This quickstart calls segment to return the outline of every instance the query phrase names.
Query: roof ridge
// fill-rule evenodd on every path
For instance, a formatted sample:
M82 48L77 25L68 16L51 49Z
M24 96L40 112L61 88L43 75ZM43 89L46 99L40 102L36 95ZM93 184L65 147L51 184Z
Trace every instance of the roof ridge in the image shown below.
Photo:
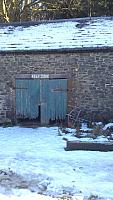
M30 26L43 24L54 23L69 22L78 22L87 21L100 19L109 20L113 20L113 16L100 16L98 17L92 17L76 18L63 19L47 20L43 20L35 21L19 22L4 23L0 23L0 26L3 27L8 26L12 26L16 27L17 26L22 26L20 25L25 26Z

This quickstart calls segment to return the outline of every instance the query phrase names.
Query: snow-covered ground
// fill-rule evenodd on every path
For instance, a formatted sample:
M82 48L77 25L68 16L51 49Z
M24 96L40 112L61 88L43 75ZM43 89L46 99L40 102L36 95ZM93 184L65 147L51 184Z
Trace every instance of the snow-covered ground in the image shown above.
M11 127L5 128L1 127L0 130L0 196L0 200L7 199L9 195L12 199L19 199L23 200L26 196L26 199L31 199L31 198L40 200L41 196L37 196L37 193L42 194L48 196L47 199L51 200L51 197L60 197L64 195L69 195L73 197L73 199L79 199L83 200L94 195L103 199L113 199L113 152L80 151L65 151L64 148L66 146L66 142L64 139L63 141L64 135L59 136L58 127L53 127L45 128L47 127L33 128ZM5 199L3 195L7 195ZM11 176L14 178L11 181Z

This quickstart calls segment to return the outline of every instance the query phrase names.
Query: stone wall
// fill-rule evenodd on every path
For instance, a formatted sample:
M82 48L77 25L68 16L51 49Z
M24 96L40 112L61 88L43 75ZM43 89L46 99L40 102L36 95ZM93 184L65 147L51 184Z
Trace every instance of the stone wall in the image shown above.
M0 81L0 121L8 119L15 121L15 76L22 74L32 74L36 73L47 74L59 74L66 75L68 79L68 112L75 106L79 107L83 111L87 113L93 113L93 117L98 120L107 119L111 119L113 115L113 53L108 51L107 52L103 51L93 52L83 51L81 52L75 52L71 53L67 52L61 53L55 52L42 53L34 52L26 52L4 53L0 53L0 72L1 76Z

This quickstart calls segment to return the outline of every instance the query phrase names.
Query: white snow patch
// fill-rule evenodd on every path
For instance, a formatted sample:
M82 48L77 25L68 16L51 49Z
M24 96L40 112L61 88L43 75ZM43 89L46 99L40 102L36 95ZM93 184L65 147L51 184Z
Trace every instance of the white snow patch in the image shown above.
M64 194L68 194L76 198L76 196L81 196L81 198L85 196L89 196L92 194L111 199L113 199L113 152L81 151L65 151L64 148L66 145L65 141L63 140L63 136L58 136L58 127L43 128L28 128L13 127L9 128L0 128L0 169L8 170L8 168L26 179L30 181L34 180L38 180L37 185L33 185L32 190L28 189L23 189L13 188L7 187L0 187L1 196L0 200L2 200L2 195L10 195L14 195L10 198L15 199L20 197L24 199L29 196L28 200L31 197L35 199L35 196L38 191L37 186L38 185L43 195L58 197ZM44 200L47 198L46 196Z
M40 200L56 200L56 198L48 197L43 195L35 194L30 195L26 195L23 197L21 197L23 196L19 197L12 195L7 196L2 194L0 194L0 200L37 200L35 199Z
M106 130L108 128L113 127L113 123L109 123L105 125L103 129L104 130Z
M88 128L87 123L82 123L82 125L80 129L82 131L88 131L92 130L92 128Z

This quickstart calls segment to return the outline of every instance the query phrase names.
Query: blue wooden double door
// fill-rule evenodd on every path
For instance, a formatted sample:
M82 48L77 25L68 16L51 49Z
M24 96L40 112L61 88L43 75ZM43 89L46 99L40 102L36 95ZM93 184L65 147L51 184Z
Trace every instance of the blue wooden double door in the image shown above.
M47 79L16 79L16 118L19 119L23 119L36 120L40 122L42 124L48 124L51 122L56 121L60 121L65 120L67 111L67 80L65 79L51 79L53 80Z

